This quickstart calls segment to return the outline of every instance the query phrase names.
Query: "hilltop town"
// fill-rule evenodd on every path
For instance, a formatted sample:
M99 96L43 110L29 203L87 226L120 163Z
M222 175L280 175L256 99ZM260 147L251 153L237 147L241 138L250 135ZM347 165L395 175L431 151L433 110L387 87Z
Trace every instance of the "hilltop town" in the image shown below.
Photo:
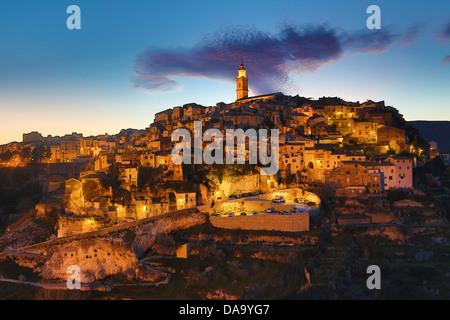
M446 247L439 253L447 258L448 248L444 230L448 224L446 217L447 197L438 203L433 196L434 188L446 187L446 159L440 155L437 145L426 142L415 128L410 126L396 108L379 101L352 102L336 97L309 98L286 95L280 92L250 97L245 65L241 64L236 81L236 101L208 106L191 103L158 112L148 128L122 130L119 134L88 137L76 132L62 137L44 136L37 132L23 134L23 141L0 146L0 162L5 189L18 196L18 180L8 170L26 171L22 184L34 187L26 212L4 206L2 213L5 234L0 239L0 261L17 264L21 268L31 268L33 276L39 273L39 281L55 281L67 278L66 265L80 265L90 272L81 279L86 284L121 274L121 281L133 279L152 282L169 280L166 275L182 267L167 265L142 267L142 261L155 255L170 256L186 259L195 256L211 259L213 255L269 260L289 265L296 259L295 294L301 297L307 291L299 290L316 282L323 284L349 272L357 277L365 273L353 263L372 260L378 253L376 244L390 246L389 240L404 245L417 236L432 237ZM224 137L228 129L277 129L279 134L278 173L271 175L261 175L262 163L249 164L250 143L246 141L245 163L239 164L173 163L171 154L175 144L171 137L176 129L185 129L194 136L195 123L201 123L202 130L217 129ZM386 261L414 259L417 253L408 245L409 253L388 252L383 256ZM200 298L230 298L222 291L196 291ZM204 271L191 271L188 282L211 276ZM249 272L241 262L227 261L228 269ZM240 298L262 297L256 291L234 296ZM220 245L237 247L232 250L220 249ZM354 242L354 238L363 236L369 239ZM214 243L214 251L206 244ZM355 253L362 251L363 259ZM209 145L202 142L202 150ZM263 243L264 250L256 247Z

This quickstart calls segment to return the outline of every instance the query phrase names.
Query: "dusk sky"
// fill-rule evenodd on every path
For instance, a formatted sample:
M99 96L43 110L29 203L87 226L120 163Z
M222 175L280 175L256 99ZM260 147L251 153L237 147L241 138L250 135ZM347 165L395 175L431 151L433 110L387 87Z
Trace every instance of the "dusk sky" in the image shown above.
M450 4L449 0L429 1L318 1L280 0L216 1L72 0L24 1L2 1L0 12L0 107L1 111L0 144L22 140L22 133L38 131L45 136L79 132L87 136L107 133L114 134L125 128L144 129L150 125L156 112L192 102L208 106L221 102L230 103L236 99L235 80L242 57L249 77L250 96L281 91L286 94L317 98L325 96L338 96L349 101L383 100L400 111L407 120L450 120ZM81 30L70 30L66 27L67 7L73 4L81 8ZM366 27L367 7L373 4L381 8L381 30L370 30Z

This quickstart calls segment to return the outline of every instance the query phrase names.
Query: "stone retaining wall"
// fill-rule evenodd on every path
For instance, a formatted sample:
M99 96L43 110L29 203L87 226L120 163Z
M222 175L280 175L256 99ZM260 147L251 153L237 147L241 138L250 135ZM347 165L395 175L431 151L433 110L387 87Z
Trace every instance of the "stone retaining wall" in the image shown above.
M212 225L218 228L229 229L256 230L270 230L288 232L294 232L309 231L309 213L298 213L300 214L282 215L274 215L268 214L253 216L244 216L222 217L210 217L210 221Z

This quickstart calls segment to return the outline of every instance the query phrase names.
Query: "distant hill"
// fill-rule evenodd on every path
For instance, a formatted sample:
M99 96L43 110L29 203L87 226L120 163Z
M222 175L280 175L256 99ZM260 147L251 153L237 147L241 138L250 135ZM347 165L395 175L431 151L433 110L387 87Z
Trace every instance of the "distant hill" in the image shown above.
M408 124L414 127L419 130L420 134L427 142L434 141L438 143L438 148L441 153L450 153L450 121L409 121Z

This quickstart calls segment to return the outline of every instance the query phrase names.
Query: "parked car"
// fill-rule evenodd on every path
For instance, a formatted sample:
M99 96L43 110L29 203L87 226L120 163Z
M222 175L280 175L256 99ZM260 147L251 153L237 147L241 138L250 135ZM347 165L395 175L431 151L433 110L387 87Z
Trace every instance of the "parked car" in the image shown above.
M304 202L304 199L300 198L295 198L295 202L297 203L301 203L300 204Z
M248 215L244 212L243 212L239 215L242 216L246 216Z
M228 215L228 217L233 217L234 216L234 212L230 212Z
M256 196L260 194L260 192L259 191L255 191L251 193L252 196Z
M253 216L255 216L259 214L257 212L253 212Z
M231 195L227 198L230 200L236 199L238 197L235 195Z
M275 211L275 209L273 208L269 208L265 211L268 213L274 213Z
M280 203L284 203L286 201L283 196L277 196L271 200L273 201L271 202Z

